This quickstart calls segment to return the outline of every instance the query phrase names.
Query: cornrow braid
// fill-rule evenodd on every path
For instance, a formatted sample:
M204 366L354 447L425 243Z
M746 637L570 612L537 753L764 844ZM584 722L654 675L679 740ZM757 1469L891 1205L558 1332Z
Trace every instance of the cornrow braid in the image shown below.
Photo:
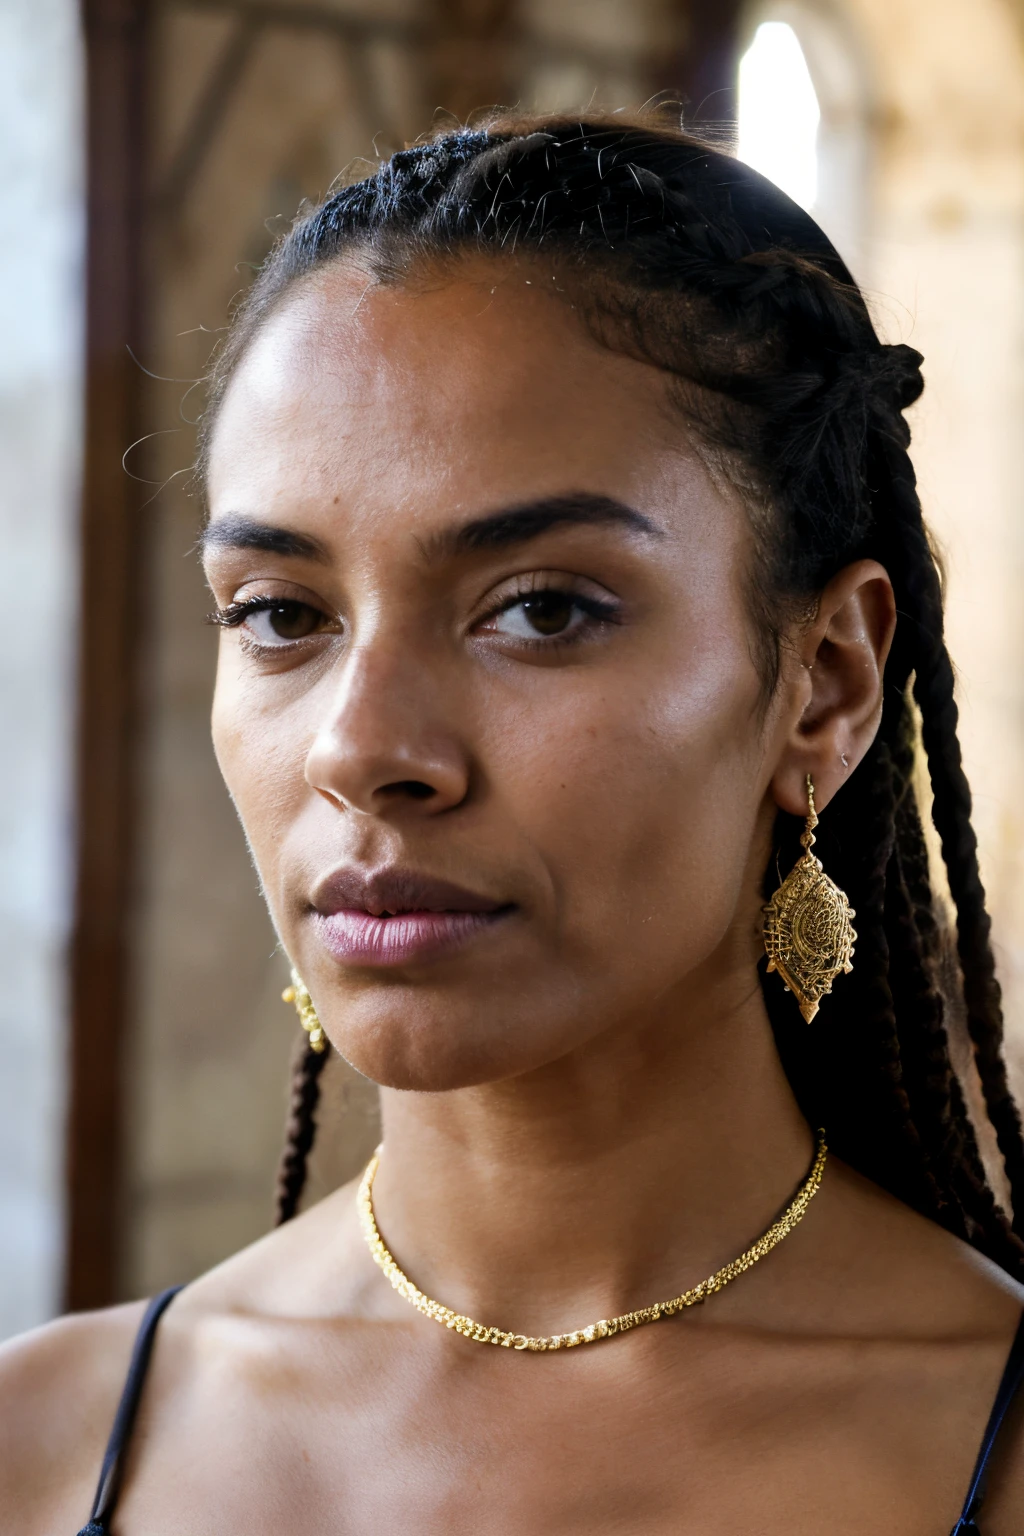
M280 1226L296 1215L307 1178L308 1157L313 1145L316 1129L316 1112L321 1090L320 1077L330 1055L330 1048L314 1050L307 1033L303 1031L293 1058L289 1112L285 1146L278 1171L275 1225Z
M819 853L858 911L857 965L809 1031L773 979L764 978L764 997L782 1060L801 1106L848 1162L1024 1278L1024 1142L1002 1055L1003 1024L967 785L958 742L953 669L944 643L941 580L924 525L903 413L923 389L918 352L881 343L851 274L820 228L778 189L747 167L673 128L616 117L497 118L485 127L435 137L391 157L377 172L303 213L269 257L214 363L200 446L201 471L223 392L251 340L293 284L330 262L351 257L380 285L403 282L419 267L451 266L466 256L548 265L558 287L599 341L662 368L686 425L714 452L748 503L755 550L748 584L767 699L779 676L781 635L812 610L824 585L852 560L877 558L892 579L898 615L877 738L818 828ZM986 1108L997 1138L1015 1213L1016 1234L989 1186L950 1051L947 1020L965 1017ZM943 961L944 919L933 897L925 839L915 798L913 698L931 784L931 807L952 900L959 974L951 980ZM295 1210L312 1135L320 1059L307 1055L297 1067L280 1207L285 1219ZM794 855L798 823L781 815L766 894Z

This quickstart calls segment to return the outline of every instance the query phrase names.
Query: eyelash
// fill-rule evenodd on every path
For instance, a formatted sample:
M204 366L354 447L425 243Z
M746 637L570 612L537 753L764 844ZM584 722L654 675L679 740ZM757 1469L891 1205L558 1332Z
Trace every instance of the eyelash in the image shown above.
M481 617L477 624L485 624L493 621L532 597L545 596L564 597L598 626L603 627L620 622L618 603L610 599L601 599L574 590L571 585L544 582L529 578L529 583L510 594L497 606ZM587 628L581 626L562 634L546 637L538 636L534 639L517 639L517 648L547 652L584 642L587 637Z
M240 629L254 614L276 610L285 606L308 609L325 619L329 616L313 605L294 599L265 596L253 596L216 609L207 616L207 622L215 626L227 629ZM278 645L263 645L252 635L242 630L240 640L243 652L257 659L284 654L310 641L321 637L323 630L289 641L284 639Z
M313 604L298 604L297 600L256 596L251 598L233 602L215 610L207 616L207 622L217 627L234 628L243 624L248 617L257 612L268 611L284 606L287 601L297 605L313 608Z
M619 623L619 606L614 600L604 600L575 591L570 586L548 585L530 578L530 583L508 595L502 602L479 619L478 624L491 622L531 597L542 595L565 597L599 626ZM327 618L315 605L300 603L296 600L263 596L253 596L216 609L208 615L207 622L215 626L228 629L241 628L255 613L271 611L288 603L309 608ZM518 640L517 648L550 651L560 647L579 643L586 638L586 632L576 628L563 635ZM246 653L256 657L285 652L320 636L321 632L273 646L263 645L252 636L244 634L240 637Z

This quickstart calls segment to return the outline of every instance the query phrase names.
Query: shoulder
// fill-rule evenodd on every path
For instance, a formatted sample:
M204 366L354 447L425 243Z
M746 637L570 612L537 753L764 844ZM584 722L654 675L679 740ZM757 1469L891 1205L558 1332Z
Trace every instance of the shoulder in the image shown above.
M821 1271L827 1275L829 1291L840 1274L853 1283L867 1327L895 1335L932 1336L1009 1344L1024 1310L1024 1285L1002 1267L933 1220L920 1214L836 1158L830 1171L833 1200L823 1204L819 1226ZM837 1308L848 1305L850 1285L836 1301Z
M833 1171L835 1203L823 1209L824 1242L817 1281L830 1298L831 1322L838 1334L847 1329L863 1340L878 1340L892 1368L893 1391L912 1381L921 1421L963 1468L964 1492L1024 1311L1024 1286L1001 1266L836 1160ZM1002 1427L990 1465L989 1490L979 1524L984 1536L1024 1536L1024 1381ZM935 1451L925 1444L929 1460Z
M144 1306L141 1302L100 1312L69 1316L0 1345L0 1528L27 1536L76 1529L87 1520L106 1443Z
M21 1536L73 1536L88 1520L104 1455L146 1301L68 1316L0 1345L0 1532ZM346 1226L318 1206L191 1283L161 1321L152 1374L160 1376L160 1361L170 1362L174 1378L215 1367L260 1369L276 1343L275 1324L330 1312L334 1298L311 1282L311 1255L326 1247L338 1261L332 1269L344 1276L350 1243L337 1244L337 1233Z

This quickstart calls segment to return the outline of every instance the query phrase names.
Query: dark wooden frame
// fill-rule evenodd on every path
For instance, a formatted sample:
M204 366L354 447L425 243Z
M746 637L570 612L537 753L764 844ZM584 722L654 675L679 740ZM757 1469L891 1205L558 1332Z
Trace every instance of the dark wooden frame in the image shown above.
M127 348L138 349L144 314L141 291L148 0L83 0L82 17L86 51L87 196L85 438L81 507L75 918L70 953L70 1015L65 1304L73 1309L103 1305L116 1300L123 1116L122 1057L128 999L128 930L135 779L135 613L140 571L140 488L121 467L125 450L139 435L140 376Z

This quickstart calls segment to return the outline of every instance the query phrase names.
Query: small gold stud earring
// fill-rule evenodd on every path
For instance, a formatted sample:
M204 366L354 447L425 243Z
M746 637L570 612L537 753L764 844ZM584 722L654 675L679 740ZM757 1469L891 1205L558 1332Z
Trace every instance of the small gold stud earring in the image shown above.
M310 1049L321 1054L327 1049L327 1041L309 992L297 971L293 968L291 972L291 985L282 992L282 1001L293 1004L303 1029L308 1033Z
M850 921L855 915L844 892L824 873L821 861L810 852L815 840L813 829L818 825L812 779L807 775L808 813L805 830L800 840L805 852L764 909L763 939L769 962L768 972L778 971L787 989L792 991L806 1023L810 1023L818 1011L821 997L832 991L832 981L841 972L851 972L856 936Z

